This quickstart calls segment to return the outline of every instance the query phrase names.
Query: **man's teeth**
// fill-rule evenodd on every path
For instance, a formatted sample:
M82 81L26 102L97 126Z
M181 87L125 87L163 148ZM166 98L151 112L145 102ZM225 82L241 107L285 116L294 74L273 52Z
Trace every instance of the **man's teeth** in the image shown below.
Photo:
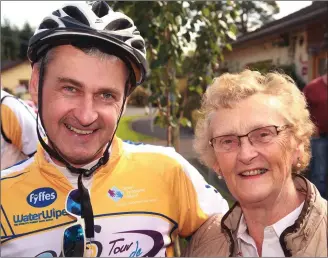
M81 130L73 127L67 124L65 124L68 129L78 134L82 134L85 135L93 133L93 130Z
M252 170L241 173L242 176L251 176L265 173L267 170L265 169L259 169L255 170Z

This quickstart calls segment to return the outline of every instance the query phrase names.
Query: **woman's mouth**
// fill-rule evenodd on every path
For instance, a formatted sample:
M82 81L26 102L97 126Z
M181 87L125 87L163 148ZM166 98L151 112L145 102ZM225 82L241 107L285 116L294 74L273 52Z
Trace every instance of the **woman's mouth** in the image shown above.
M268 170L269 169L262 168L260 169L248 170L238 174L242 176L244 177L247 177L252 176L261 175L267 172Z

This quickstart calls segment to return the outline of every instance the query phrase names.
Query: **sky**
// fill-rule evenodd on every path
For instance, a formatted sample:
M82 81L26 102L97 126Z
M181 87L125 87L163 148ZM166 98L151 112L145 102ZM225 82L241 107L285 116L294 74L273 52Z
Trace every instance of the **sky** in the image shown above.
M26 20L32 27L36 28L45 16L60 7L64 4L72 1L1 1L1 22L2 24L5 18L9 19L10 23L17 26L18 28L22 28ZM305 7L311 5L312 1L277 1L280 8L280 13L274 16L277 20L287 15ZM86 2L84 1L73 1L76 2Z

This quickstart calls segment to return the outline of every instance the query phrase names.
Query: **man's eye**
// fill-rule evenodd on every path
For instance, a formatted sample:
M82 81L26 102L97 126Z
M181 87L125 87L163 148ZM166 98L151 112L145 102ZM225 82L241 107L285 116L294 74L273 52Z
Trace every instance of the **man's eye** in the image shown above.
M65 86L64 89L66 91L74 93L76 92L76 89L73 87L69 86Z
M101 94L102 98L106 99L110 99L114 97L113 96L111 93L103 93Z

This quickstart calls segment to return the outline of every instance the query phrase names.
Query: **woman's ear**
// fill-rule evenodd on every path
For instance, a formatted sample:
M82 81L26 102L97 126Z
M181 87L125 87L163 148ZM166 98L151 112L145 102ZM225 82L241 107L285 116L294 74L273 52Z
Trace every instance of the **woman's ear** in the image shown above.
M304 151L304 144L302 143L298 143L300 144L297 144L295 151L294 149L293 160L293 165L297 165L302 159Z
M35 66L37 65L33 65L30 82L29 87L29 92L31 96L33 102L37 105L38 105L38 92L39 74L39 69Z
M213 166L213 170L218 174L220 174L221 173L219 164L216 160Z

